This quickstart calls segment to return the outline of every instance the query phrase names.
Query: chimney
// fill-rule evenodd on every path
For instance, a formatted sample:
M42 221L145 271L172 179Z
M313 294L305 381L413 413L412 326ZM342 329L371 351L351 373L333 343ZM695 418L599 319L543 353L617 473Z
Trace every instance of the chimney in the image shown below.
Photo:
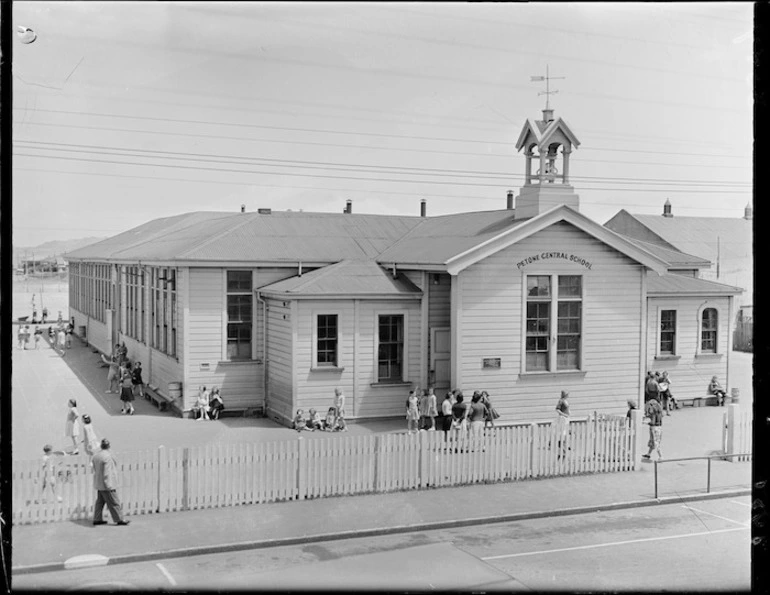
M673 217L673 215L671 209L671 204L668 198L664 204L663 214L662 215L669 218Z
M343 213L350 214L352 213L352 200L347 200L346 202L346 206L343 212Z
M257 213L258 211L258 214L266 215L270 215L271 213L271 208L258 208Z
M245 204L242 204L241 207L241 211L239 212L244 213L245 213Z
M553 109L547 108L542 110L543 116L543 121L547 123L551 122L554 120L553 113Z
M744 210L744 219L748 220L752 220L753 218L753 210L751 206L751 203L747 203L747 204Z
M512 209L514 208L514 194L512 190L508 190L507 195L507 209L511 210Z
M424 218L425 216L426 218L426 206L427 202L425 198L421 200L420 212L420 216Z

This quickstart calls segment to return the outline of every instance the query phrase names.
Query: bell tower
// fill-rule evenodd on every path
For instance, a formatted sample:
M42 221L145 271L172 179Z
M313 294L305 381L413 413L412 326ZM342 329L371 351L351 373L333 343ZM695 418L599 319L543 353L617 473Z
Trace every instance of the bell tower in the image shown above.
M525 182L516 201L515 218L530 218L561 204L579 209L579 197L569 183L569 160L573 149L579 146L580 142L563 119L559 117L555 118L547 98L546 107L542 111L542 120L527 119L516 143L517 152L524 149L525 163ZM544 80L549 84L550 80L547 74L546 77L532 77L533 80ZM547 95L558 92L549 89L543 93ZM533 161L535 161L536 168L533 174Z

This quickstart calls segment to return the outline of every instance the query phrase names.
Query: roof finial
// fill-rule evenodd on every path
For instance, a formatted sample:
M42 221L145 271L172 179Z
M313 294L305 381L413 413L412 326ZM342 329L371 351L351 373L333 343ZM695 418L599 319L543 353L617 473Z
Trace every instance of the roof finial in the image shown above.
M546 66L546 76L531 76L531 82L539 82L546 81L546 91L542 91L538 93L538 96L542 95L546 95L546 106L543 112L545 121L552 119L552 111L550 107L549 99L549 95L558 93L558 90L550 90L550 80L555 79L564 79L567 77L550 77L549 72L549 65Z

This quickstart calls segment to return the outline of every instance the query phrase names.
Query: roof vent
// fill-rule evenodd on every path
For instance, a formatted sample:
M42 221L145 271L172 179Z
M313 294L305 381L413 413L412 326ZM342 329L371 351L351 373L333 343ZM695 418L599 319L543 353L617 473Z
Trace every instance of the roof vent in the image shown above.
M347 200L345 210L344 208L343 213L347 214L351 214L352 212L352 200Z
M257 209L258 214L266 215L270 215L272 213L271 208L258 208L258 211Z
M426 199L422 199L421 201L420 214L421 217L426 217L426 209L427 203Z
M663 214L661 214L665 217L673 217L670 201L667 199L664 205Z
M245 204L243 204L241 205L241 209L240 211L241 213L245 213Z
M753 210L750 203L747 203L747 204L744 210L744 219L749 220L753 219Z
M514 208L514 194L512 190L508 190L507 195L507 209L511 210L512 209Z

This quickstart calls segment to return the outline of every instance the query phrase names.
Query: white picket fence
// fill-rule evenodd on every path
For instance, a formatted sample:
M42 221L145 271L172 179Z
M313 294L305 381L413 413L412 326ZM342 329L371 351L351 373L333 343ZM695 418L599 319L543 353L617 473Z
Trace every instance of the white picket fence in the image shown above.
M751 411L741 410L737 404L729 404L727 410L723 415L723 449L726 454L738 454L742 456L729 457L728 461L746 461L751 460L752 446L752 427L753 419Z
M624 417L596 415L571 421L566 442L560 447L556 428L548 422L507 425L488 430L475 445L467 434L437 432L403 433L354 436L340 434L268 443L217 444L182 448L170 448L117 454L121 483L118 491L126 514L145 514L281 501L467 484L477 482L496 482L575 474L634 470L640 457L637 446L638 420L629 424ZM58 501L49 494L43 501L40 460L13 462L13 523L19 524L91 518L95 495L89 459L84 455L62 457L58 465Z

